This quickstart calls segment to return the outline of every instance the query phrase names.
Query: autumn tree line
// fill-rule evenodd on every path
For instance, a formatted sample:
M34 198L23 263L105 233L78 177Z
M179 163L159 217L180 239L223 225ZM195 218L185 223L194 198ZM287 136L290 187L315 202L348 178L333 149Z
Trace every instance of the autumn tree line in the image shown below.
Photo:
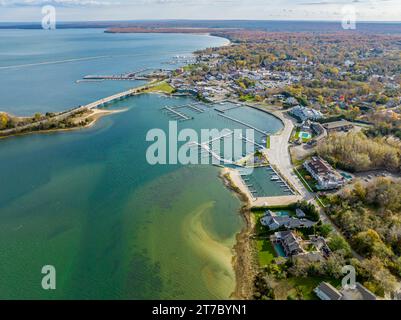
M330 197L328 212L331 218L342 231L355 251L362 256L363 260L352 259L351 263L356 267L359 279L370 290L382 296L386 293L391 293L396 289L398 280L401 276L401 183L393 181L387 178L379 178L366 185L357 182L354 186L345 189L339 194Z
M391 140L385 137L368 138L364 133L351 132L346 134L332 134L319 144L316 152L336 167L354 172L371 170L384 169L394 172L399 172L401 169L401 150L400 143L395 140Z

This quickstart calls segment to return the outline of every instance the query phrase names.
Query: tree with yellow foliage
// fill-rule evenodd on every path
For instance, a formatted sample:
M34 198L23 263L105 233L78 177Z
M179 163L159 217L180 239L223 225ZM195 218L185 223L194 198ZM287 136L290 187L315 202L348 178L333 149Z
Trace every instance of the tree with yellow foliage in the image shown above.
M6 128L9 120L7 114L3 113L0 113L0 130Z

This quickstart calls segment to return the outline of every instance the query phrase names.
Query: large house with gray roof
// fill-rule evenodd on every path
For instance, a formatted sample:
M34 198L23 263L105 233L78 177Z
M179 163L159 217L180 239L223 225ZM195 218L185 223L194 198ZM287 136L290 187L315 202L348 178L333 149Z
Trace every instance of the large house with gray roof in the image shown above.
M322 300L377 300L377 297L360 283L356 283L354 288L344 288L340 290L337 289L330 284L326 282L322 282L319 286L314 289L314 291L318 297Z
M321 112L317 110L301 106L298 105L289 111L290 114L297 119L302 122L306 121L307 120L317 120L323 118L323 116Z
M267 210L264 216L260 220L262 225L267 227L271 230L276 230L281 227L285 227L286 229L307 228L311 227L316 223L304 218L300 218L287 216L283 216L279 215L274 212Z
M305 252L301 245L302 240L298 237L291 231L283 231L279 232L276 232L272 235L270 239L273 243L277 243L278 244L282 247L284 251L286 256L289 257L295 256L301 254Z

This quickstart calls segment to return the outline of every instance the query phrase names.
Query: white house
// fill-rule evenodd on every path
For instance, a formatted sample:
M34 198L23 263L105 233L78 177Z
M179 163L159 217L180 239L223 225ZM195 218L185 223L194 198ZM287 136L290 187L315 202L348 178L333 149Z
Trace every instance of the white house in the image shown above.
M317 120L322 118L323 116L321 112L317 110L305 107L298 105L288 112L296 118L303 122L307 120Z
M303 166L311 175L317 182L317 188L320 190L330 190L339 188L345 184L345 179L337 172L325 161L319 157L312 157L312 159L304 162Z

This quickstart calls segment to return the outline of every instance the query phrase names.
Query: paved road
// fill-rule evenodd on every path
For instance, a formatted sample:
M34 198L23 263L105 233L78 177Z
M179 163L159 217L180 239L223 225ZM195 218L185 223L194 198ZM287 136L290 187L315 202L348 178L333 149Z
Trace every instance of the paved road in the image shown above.
M289 150L290 145L289 142L294 126L293 122L288 116L284 115L282 111L273 111L272 113L276 116L281 119L284 124L283 130L279 134L270 136L270 149L265 149L264 152L268 159L270 163L277 167L280 172L286 177L298 193L308 200L313 199L314 196L309 193L293 171L293 167Z
M18 126L14 128L1 131L0 130L0 135L4 135L5 136L9 135L23 131L29 131L29 129L33 129L38 127L42 125L48 124L49 122L60 121L64 120L77 113L85 110L87 108L83 107L79 107L68 111L57 114L53 117L48 118L38 121L26 125L20 126Z
M331 226L334 232L343 236L340 229L330 220L325 211L317 202L315 193L308 191L294 172L294 167L291 160L289 149L290 145L289 142L294 125L294 121L290 116L285 115L283 111L270 111L276 116L282 120L284 124L284 129L278 134L270 137L270 149L264 151L270 162L276 166L279 170L292 184L302 196L306 200L314 204L319 211L322 222ZM352 249L352 254L356 259L361 260L364 258L358 254Z

